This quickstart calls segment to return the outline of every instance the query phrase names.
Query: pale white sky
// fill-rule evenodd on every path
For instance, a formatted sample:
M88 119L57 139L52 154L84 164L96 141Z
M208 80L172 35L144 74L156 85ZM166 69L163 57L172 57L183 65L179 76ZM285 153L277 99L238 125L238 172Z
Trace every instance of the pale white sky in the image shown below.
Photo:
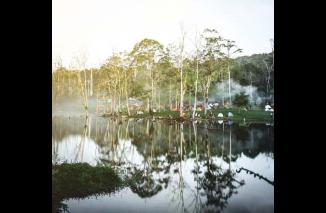
M224 38L235 40L238 46L244 50L243 55L250 55L256 53L271 52L270 38L274 38L274 0L268 0L52 0L52 58L62 57L64 67L70 65L73 56L82 53L87 54L87 67L97 67L101 64L115 51L130 51L134 44L145 38L156 39L164 45L177 41L180 37L180 24L182 22L187 33L186 50L194 49L189 39L193 39L196 29L200 32L205 28L213 28L219 31Z

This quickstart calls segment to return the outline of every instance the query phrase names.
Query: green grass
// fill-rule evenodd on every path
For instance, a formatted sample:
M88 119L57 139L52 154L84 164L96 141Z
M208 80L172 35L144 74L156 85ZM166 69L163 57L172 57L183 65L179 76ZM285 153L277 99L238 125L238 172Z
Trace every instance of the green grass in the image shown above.
M253 110L247 111L241 110L237 109L233 108L234 109L219 109L213 110L214 116L217 117L218 113L221 113L225 116L223 117L227 117L228 112L232 112L233 114L233 116L232 120L237 121L243 121L244 117L246 121L247 122L251 122L256 121L267 122L273 120L273 119L270 114L272 112L266 112L262 110Z

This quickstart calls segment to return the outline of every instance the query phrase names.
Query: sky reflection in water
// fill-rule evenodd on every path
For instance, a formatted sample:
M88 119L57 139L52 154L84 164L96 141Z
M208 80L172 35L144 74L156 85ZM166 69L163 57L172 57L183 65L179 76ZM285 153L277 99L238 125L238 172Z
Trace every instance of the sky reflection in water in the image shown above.
M232 125L213 123L186 123L180 124L173 122L142 120L116 120L91 117L87 120L83 117L68 117L54 116L53 120L52 153L52 161L57 164L65 161L69 163L80 162L86 162L93 166L107 164L112 165L128 177L133 178L133 174L141 173L144 177L140 182L132 187L127 187L113 194L100 196L90 196L85 199L68 199L63 201L71 212L190 212L274 212L274 186L263 179L259 179L259 175L274 182L274 138L273 127L264 125L257 125L246 127L241 127L237 124ZM237 172L242 167L255 173L243 171Z

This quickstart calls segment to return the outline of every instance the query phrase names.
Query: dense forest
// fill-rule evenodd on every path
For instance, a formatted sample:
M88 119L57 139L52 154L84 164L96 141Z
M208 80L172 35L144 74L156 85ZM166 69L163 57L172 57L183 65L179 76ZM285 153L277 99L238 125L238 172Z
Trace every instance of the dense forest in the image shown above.
M274 94L274 53L272 39L271 53L248 56L234 57L242 51L233 41L223 38L215 29L206 29L193 40L193 51L185 52L185 42L186 36L183 32L179 43L165 46L153 39L144 39L134 45L133 49L129 52L114 53L98 68L86 69L87 58L82 56L75 57L72 62L72 66L68 68L63 66L60 59L55 60L55 67L52 73L52 94L53 104L63 97L76 97L81 98L83 107L87 112L90 99L106 100L108 111L113 112L124 112L128 114L140 110L146 111L157 110L172 110L180 112L181 117L184 111L190 110L194 113L198 106L202 106L206 113L210 103L218 103L218 107L232 107L235 95L243 90L250 98L250 105L260 107L268 102L273 102Z

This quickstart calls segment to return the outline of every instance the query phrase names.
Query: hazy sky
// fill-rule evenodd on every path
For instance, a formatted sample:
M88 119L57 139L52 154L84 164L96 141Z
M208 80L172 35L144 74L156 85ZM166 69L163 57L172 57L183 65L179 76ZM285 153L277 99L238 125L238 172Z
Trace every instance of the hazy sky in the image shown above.
M274 37L274 0L269 0L52 0L52 54L53 60L59 56L62 58L64 66L69 66L72 57L80 53L87 54L87 67L97 67L101 64L115 51L130 51L134 44L145 38L151 38L157 40L165 45L178 41L180 37L180 24L183 23L187 35L186 46L188 50L194 48L189 40L194 38L194 31L201 31L205 28L213 28L218 30L223 37L234 40L243 51L243 55L267 52L271 51L270 39Z

